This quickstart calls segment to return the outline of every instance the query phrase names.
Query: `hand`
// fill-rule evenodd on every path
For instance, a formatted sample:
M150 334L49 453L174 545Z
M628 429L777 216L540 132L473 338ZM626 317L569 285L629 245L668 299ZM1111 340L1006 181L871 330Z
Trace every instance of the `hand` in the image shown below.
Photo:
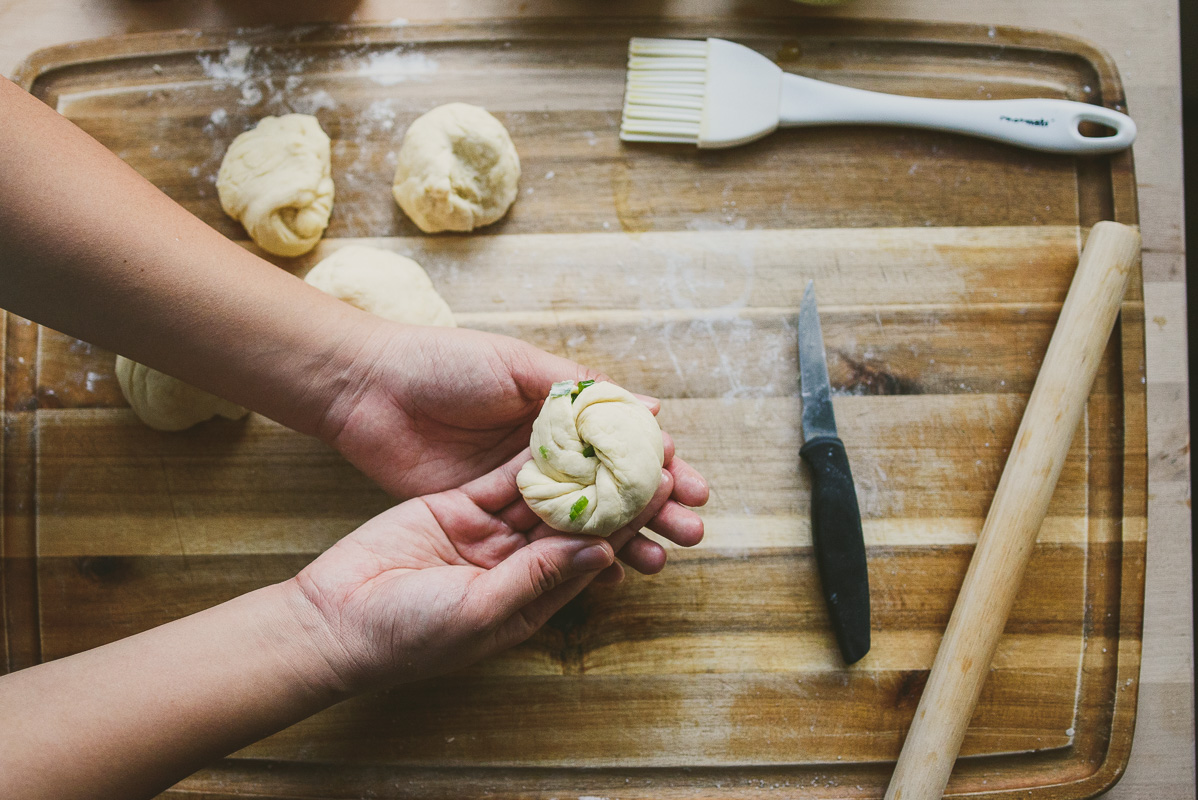
M350 391L331 406L320 435L387 491L404 498L457 487L494 469L527 447L532 423L554 381L605 378L600 374L511 338L469 330L381 325L353 361L357 373L344 383ZM702 520L686 507L705 504L709 488L697 471L675 456L667 436L665 467L672 477L673 493L648 522L648 528L685 547L702 538ZM639 535L618 551L620 559L645 574L659 571L665 564L665 550ZM651 399L646 404L656 414L661 404Z
M499 469L460 488L410 500L375 517L320 556L291 581L317 620L304 627L323 632L325 658L343 684L339 691L353 692L432 676L456 669L525 640L593 579L618 580L622 574L613 557L665 503L674 489L672 475L664 469L658 492L639 518L607 539L559 534L540 521L520 497L514 475L528 456L525 452Z

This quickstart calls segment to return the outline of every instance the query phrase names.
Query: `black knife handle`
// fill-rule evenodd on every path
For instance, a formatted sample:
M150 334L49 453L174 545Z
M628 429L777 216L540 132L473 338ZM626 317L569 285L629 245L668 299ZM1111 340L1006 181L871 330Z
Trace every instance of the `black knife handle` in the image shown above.
M870 650L870 602L866 556L859 509L852 476L843 442L835 436L820 436L806 442L800 450L800 456L809 465L812 475L812 535L819 574L833 629L845 663L851 664L862 658Z

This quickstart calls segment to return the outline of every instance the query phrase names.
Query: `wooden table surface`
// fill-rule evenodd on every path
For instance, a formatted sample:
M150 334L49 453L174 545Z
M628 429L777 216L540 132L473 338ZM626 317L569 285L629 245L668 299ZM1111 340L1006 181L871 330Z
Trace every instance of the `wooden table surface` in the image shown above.
M1009 0L1003 3L961 0L861 0L827 11L799 8L784 0L613 0L596 4L573 0L375 0L288 0L284 2L80 0L8 0L0 4L0 72L9 76L24 57L38 48L70 41L129 32L183 28L221 28L323 21L404 23L454 19L529 18L605 14L625 16L773 16L815 13L847 17L950 21L1033 27L1085 37L1110 53L1121 71L1130 110L1141 129L1135 152L1144 247L1143 262L1148 365L1149 483L1148 565L1143 658L1136 738L1126 776L1106 797L1164 800L1194 796L1194 722L1189 528L1190 522L1179 53L1177 8L1175 0L1062 0L1048 5L1038 0Z

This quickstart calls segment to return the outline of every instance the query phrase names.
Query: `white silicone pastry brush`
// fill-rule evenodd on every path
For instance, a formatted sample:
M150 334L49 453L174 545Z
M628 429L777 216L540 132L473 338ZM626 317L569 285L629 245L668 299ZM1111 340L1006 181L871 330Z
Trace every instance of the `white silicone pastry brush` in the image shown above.
M633 38L630 43L626 93L620 137L626 141L688 143L703 148L726 148L754 141L781 127L833 124L881 124L951 131L1054 153L1097 154L1116 152L1129 147L1136 137L1136 126L1129 116L1097 105L1057 99L949 100L885 94L836 85L785 72L768 58L745 46L712 37L704 41L645 38ZM1080 122L1092 122L1113 129L1113 135L1087 137L1079 131Z

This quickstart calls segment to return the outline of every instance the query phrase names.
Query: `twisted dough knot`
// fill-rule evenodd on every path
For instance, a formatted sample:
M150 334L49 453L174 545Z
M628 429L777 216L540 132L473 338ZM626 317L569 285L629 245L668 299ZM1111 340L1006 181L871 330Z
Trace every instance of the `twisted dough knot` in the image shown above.
M334 197L334 188L330 168L330 140L313 116L289 113L281 117L264 117L254 129L238 136L229 147L218 174L217 187L222 207L227 214L241 222L253 240L264 249L280 256L297 256L310 250L316 245L328 224Z
M136 415L151 428L164 431L184 430L218 415L230 419L240 419L249 413L247 409L215 396L173 377L119 355L116 359L115 370L121 392Z
M631 522L649 504L661 480L664 453L661 431L652 413L629 392L609 382L577 385L569 380L555 384L534 424L530 442L533 459L524 465L516 477L520 491L531 509L550 526L564 532L607 536Z

